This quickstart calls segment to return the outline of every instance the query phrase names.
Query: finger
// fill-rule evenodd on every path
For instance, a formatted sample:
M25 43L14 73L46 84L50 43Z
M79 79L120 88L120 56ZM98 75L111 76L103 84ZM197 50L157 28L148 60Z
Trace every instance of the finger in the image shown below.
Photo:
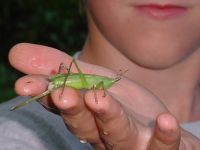
M81 142L89 142L93 144L97 144L97 145L102 147L103 145L100 138L99 137L98 131L93 115L88 109L85 105L81 95L80 96L79 92L73 89L69 88L65 88L63 93L62 93L62 89L59 89L55 91L51 94L53 101L55 105L60 111L60 113L65 123L73 134L74 134L79 138Z
M25 76L20 78L16 81L15 86L15 90L18 95L27 96L33 96L45 91L47 89L48 83L47 77L43 75L27 75Z
M15 90L18 95L25 96L35 96L40 94L47 90L48 88L49 80L48 82L47 76L43 75L27 75L25 76L20 78L16 81L15 86ZM51 108L49 110L55 113L57 113L57 111L54 111L55 106L54 105L49 97L41 97L41 99L37 99L46 109Z
M12 66L24 73L29 74L44 74L46 75L53 74L57 73L59 66L61 62L66 64L64 65L68 66L71 62L72 58L70 56L63 52L53 48L45 46L33 44L23 43L15 45L10 51L9 54L9 60ZM97 73L101 75L111 75L112 77L113 73L112 72L102 67L98 67L81 62L78 61L78 65L79 64L82 71L88 73ZM72 70L76 70L74 66L72 66Z
M150 150L161 150L159 149L166 150L177 150L179 149L181 133L180 132L180 128L176 120L171 114L167 113L162 113L164 114L161 114L157 117L155 129L154 134L152 140L150 144Z
M124 111L121 106L115 99L108 94L107 92L105 97L104 92L99 90L97 92L96 89L94 94L94 91L88 91L85 96L85 101L88 106L94 113L96 121L97 124L99 129L100 135L108 149L118 149L129 150L131 146L132 147L133 147L137 132L137 130L135 124L128 118L126 113Z
M64 59L69 60L67 59L71 58L62 52L50 47L40 45L24 43L20 43L22 44L18 44L11 48L10 52L9 53L9 60L12 66L23 72L27 74L39 74L37 73L44 74L49 74L56 73L58 69L60 62L64 61Z

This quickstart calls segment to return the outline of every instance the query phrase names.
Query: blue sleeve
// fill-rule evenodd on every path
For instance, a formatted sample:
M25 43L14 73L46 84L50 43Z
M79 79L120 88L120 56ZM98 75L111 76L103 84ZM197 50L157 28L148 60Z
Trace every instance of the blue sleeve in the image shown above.
M14 99L0 105L0 150L13 150L17 149L24 150L93 150L89 144L84 144L80 143L78 139L69 132L66 128L60 116L54 114L47 111L41 106L36 101L18 110L14 111L10 111L11 107L26 99L22 97L18 97Z

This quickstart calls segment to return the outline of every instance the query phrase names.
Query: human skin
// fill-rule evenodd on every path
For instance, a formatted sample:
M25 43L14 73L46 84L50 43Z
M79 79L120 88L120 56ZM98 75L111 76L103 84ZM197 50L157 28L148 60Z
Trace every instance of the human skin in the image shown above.
M111 147L114 149L134 149L139 150L152 149L173 150L198 149L199 145L199 140L189 133L180 128L179 123L194 120L199 120L200 116L199 103L199 95L200 55L199 44L200 32L198 28L200 25L199 17L200 1L196 0L186 1L181 0L172 2L190 6L189 12L182 18L177 18L174 20L158 20L139 15L134 9L131 4L140 2L139 1L117 0L100 0L92 1L88 0L87 9L89 33L79 59L88 63L78 62L83 72L88 73L100 74L113 77L115 72L128 69L126 76L107 91L105 98L102 91L96 91L98 102L96 104L93 91L86 92L84 98L76 91L72 89L66 88L60 101L59 97L61 90L57 90L51 94L52 101L58 110L62 110L61 114L66 124L75 135L82 140L86 140L92 144L95 149L105 149ZM47 82L44 75L48 75L57 70L60 62L64 62L68 65L72 59L68 55L51 48L37 45L27 44L18 44L11 49L9 56L10 61L13 66L19 70L27 74L44 74L42 75L29 75L19 79L16 83L16 90L19 95L36 95L44 90L48 83ZM93 66L89 64L99 65L104 67ZM47 105L49 99L44 99ZM151 126L154 121L156 126ZM160 1L152 1L156 4Z

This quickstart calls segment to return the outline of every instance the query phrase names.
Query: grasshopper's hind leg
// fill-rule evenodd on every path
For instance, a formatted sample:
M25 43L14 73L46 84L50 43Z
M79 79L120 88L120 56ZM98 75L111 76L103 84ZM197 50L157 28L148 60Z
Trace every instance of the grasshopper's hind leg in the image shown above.
M79 76L81 80L81 81L85 88L87 86L87 82L84 76L77 63L75 60L76 59L72 59L71 63L70 64L68 69L64 63L61 63L59 68L59 72L61 72L62 69L66 69L67 71L66 75L64 79L63 85L62 86L62 90L60 96L61 97L59 98L60 100L63 94L65 85L66 85L67 79L69 75L71 72L71 68L73 63L74 63L77 70L79 74Z
M79 67L76 61L75 60L74 58L72 61L74 63L77 70L79 74L79 76L83 85L83 87L88 87L87 81L86 81L85 77Z
M59 98L60 100L63 94L65 85L69 74L70 74L70 71L72 64L71 62L68 69L67 66L63 63L61 62L59 66L59 68L57 74L61 74L64 68L67 72L66 75L64 79L64 82L63 82L61 94L60 93ZM55 112L53 113L58 113L59 111L55 108L49 106L45 104L41 101L39 100L38 102L45 108L49 110Z
M49 94L50 94L51 91L48 90L42 93L27 100L18 104L10 109L12 111L20 108L34 101L38 100L39 102L39 99Z
M62 69L68 70L67 71L67 73L66 73L62 87L62 90L60 96L59 94L59 99L61 99L63 94L65 85L67 81L67 79L70 73L71 73L70 69L71 71L72 63L73 62L72 60L70 64L68 69L67 66L63 63L60 64L59 69L59 73L61 73Z
M60 100L61 98L61 97L64 91L64 87L67 80L68 75L70 72L70 68L71 70L72 62L69 66L69 67L68 69L64 63L60 63L59 68L57 74L63 73L62 72L63 69L67 70L67 73L64 80L63 84L62 88L63 86L61 93L59 97ZM37 101L43 106L43 107L56 113L59 112L57 109L52 107L45 104L40 100ZM51 92L50 90L49 93Z

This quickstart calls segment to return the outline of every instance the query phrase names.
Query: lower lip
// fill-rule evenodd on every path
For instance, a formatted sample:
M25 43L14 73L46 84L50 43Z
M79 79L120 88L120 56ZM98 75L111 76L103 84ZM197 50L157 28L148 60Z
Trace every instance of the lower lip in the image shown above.
M159 5L155 5L151 4L153 5L139 5L135 7L137 11L143 15L154 19L165 20L170 19L174 19L184 15L186 13L187 9L186 7L183 7L171 5L167 5L163 6Z

